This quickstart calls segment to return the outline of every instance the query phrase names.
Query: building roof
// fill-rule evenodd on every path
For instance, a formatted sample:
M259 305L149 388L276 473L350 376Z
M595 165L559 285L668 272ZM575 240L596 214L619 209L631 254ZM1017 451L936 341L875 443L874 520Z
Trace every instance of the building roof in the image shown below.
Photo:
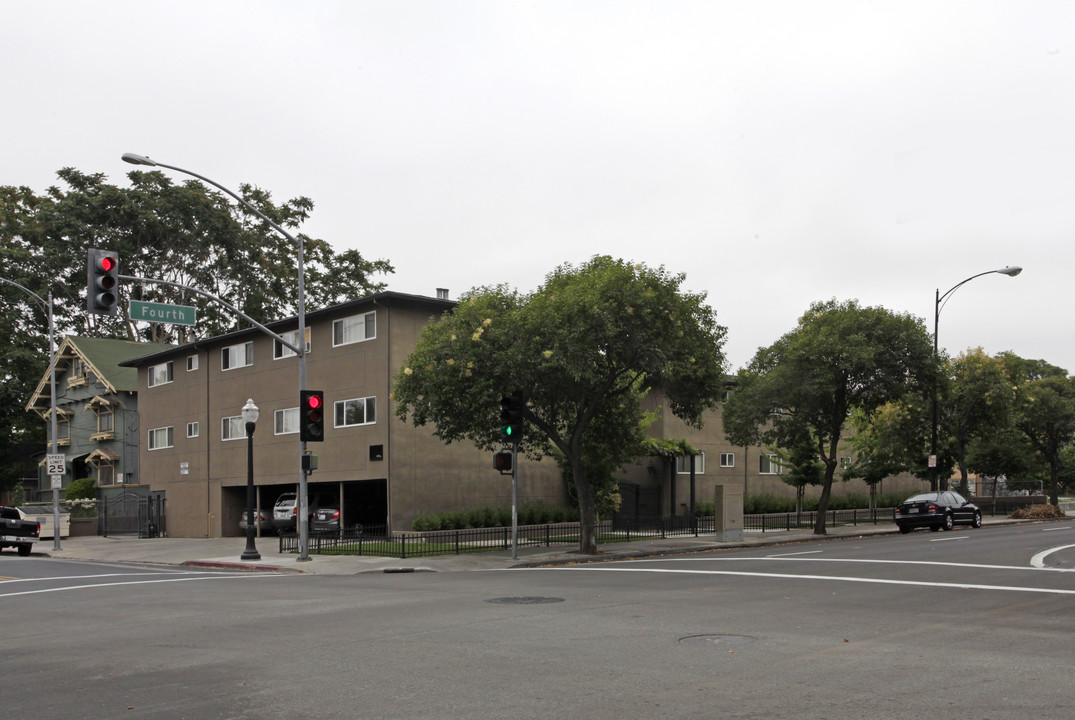
M137 370L122 363L146 354L154 354L175 346L158 343L137 342L107 338L98 338L66 336L61 343L56 354L58 369L60 359L67 357L77 357L83 360L101 384L111 393L137 391ZM47 412L50 406L49 373L47 369L25 409Z
M385 291L306 313L306 322L307 326L321 317L346 311L373 304L395 303L424 305L436 310L445 311L452 309L457 305L457 301L432 297ZM122 367L135 368L155 364L173 355L233 342L239 339L257 334L261 332L258 328L251 327L222 335L207 338L179 346L164 346L162 350L151 354L132 358L119 363ZM297 315L280 320L264 323L267 328L278 333L297 328Z

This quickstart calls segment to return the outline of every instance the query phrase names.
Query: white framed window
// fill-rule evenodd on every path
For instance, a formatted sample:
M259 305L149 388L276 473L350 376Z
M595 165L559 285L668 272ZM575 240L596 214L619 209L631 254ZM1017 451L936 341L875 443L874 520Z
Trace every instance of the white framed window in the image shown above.
M333 322L333 347L372 339L376 338L376 312L370 312L340 319Z
M770 455L761 454L759 461L759 470L760 474L783 474L783 467L778 461L776 454L768 454Z
M691 470L691 455L677 456L677 474L689 474ZM705 458L704 452L694 456L695 460L695 474L704 474Z
M173 364L170 360L169 362L159 364L150 367L148 374L148 387L154 387L173 382Z
M154 450L173 447L174 434L172 426L148 430L148 450Z
M720 455L720 467L725 468L735 468L735 453L725 453L721 452Z
M102 460L98 468L98 476L97 481L99 486L111 485L115 484L115 470L114 466L110 460Z
M196 421L192 422L187 422L187 438L195 438L199 437L200 433L200 423Z
M97 411L97 432L101 433L114 432L114 414L110 406Z
M290 348L282 344L278 340L274 340L274 359L281 359L291 357L296 357L297 353ZM293 345L298 345L299 341L298 329L296 330L280 333L282 338ZM308 326L305 330L305 353L309 354L311 349L311 330Z
M241 416L222 417L222 423L221 438L223 441L236 440L245 438L245 424Z
M248 342L226 347L221 350L221 369L225 371L227 370L250 366L253 362L253 341Z
M376 397L367 397L334 402L334 427L344 427L371 424L376 423Z
M296 407L278 410L274 411L274 434L278 435L299 433L299 409Z
M199 366L199 355L191 355L186 357L187 371L189 372L198 370Z

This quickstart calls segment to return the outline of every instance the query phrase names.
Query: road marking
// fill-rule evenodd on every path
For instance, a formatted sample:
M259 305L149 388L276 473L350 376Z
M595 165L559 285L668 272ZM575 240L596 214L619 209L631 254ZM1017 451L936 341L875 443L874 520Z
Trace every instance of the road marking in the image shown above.
M607 572L713 575L810 580L872 584L916 586L942 588L989 590L1048 594L1075 595L1075 590L957 583L949 583L918 581L849 577L818 576L776 573L767 573L703 570L680 570L656 568L622 568L604 567L567 566L560 568L538 568L542 570L557 570Z
M969 536L955 536L953 537L946 537L931 539L930 542L942 542L958 540L962 540L969 539Z
M251 578L284 577L277 573L243 573L228 575L205 575L193 577L185 577L140 581L105 583L67 586L56 588L48 588L0 594L0 598L28 595L109 587L124 587L132 585L167 583L206 580Z
M868 559L783 557L772 555L771 556L722 558L714 557L702 559L696 558L678 558L642 559L626 561L634 564L655 563L690 562L743 562L772 560L777 561L800 562L845 563L911 565L919 565L982 569L1026 571L1075 572L1075 569L1068 568L1030 567L1022 565L1016 566L930 561Z
M1043 529L1043 532L1049 532L1061 530L1067 530L1072 528L1074 526L1061 526L1048 528Z
M1070 548L1075 548L1075 545L1065 545L1046 550L1038 553L1032 557L1030 563L1032 567L1039 568L1044 568L1044 561L1047 556L1053 553ZM1055 570L1059 568L1049 568L1047 569Z
M177 571L173 572L157 571L144 571L142 572L97 574L69 576L61 576L30 578L0 578L5 582L41 582L98 578L142 576L147 577L165 576L172 577L176 575L197 575L202 576L223 574L227 573L212 573L200 571Z
M806 555L811 554L818 554L823 551L818 550L813 551L806 551L794 553L788 553L768 555L767 558L778 558L796 556Z

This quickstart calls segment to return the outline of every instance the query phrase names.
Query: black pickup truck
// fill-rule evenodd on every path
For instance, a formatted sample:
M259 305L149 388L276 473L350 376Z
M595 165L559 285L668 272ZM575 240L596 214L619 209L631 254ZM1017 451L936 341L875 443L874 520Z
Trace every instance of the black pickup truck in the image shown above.
M8 546L17 547L20 556L30 556L33 544L39 540L40 526L37 521L23 519L22 515L17 508L0 506L0 550Z

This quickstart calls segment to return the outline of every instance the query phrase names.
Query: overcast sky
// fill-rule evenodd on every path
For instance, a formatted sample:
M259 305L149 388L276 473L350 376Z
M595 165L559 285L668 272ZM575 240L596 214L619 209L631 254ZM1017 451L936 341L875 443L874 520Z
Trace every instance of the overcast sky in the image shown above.
M645 2L365 1L0 1L2 84L0 185L26 185L42 193L65 165L126 183L122 152L134 152L205 175L234 190L245 181L269 190L277 201L304 194L317 204L302 232L395 264L388 289L425 295L503 282L529 292L557 265L607 254L687 273L685 288L704 292L728 333L727 354L733 370L788 331L811 302L836 297L915 314L932 330L935 297L971 275L1016 264L1025 269L1017 279L988 274L959 289L941 315L939 343L954 355L973 345L1046 360L1075 372L1071 276L1075 247L1075 3L1066 0Z

